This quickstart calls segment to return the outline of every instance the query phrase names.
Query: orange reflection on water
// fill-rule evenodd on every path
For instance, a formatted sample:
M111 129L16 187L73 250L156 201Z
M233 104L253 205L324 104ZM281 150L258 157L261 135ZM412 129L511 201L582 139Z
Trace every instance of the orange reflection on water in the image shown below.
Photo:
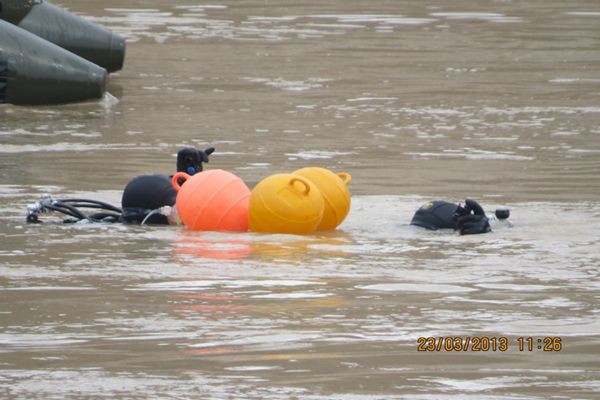
M189 259L204 258L220 260L236 260L246 258L253 252L249 242L243 238L242 234L219 234L195 231L185 229L178 232L178 238L173 247L173 254L175 259L183 264L187 264Z

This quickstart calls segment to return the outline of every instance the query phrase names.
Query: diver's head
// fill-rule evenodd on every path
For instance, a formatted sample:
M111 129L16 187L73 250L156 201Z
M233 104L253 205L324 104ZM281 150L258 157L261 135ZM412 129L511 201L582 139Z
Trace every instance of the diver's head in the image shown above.
M453 203L438 200L436 201L427 202L416 211L410 223L410 224L422 227L430 230L445 229L454 229L456 220L455 216L458 206Z
M141 223L149 212L164 206L174 206L177 194L172 186L170 177L163 175L143 175L136 177L129 182L124 190L121 201L123 213L123 218L126 222L137 223ZM165 216L157 214L151 216L146 223L161 224L167 224L168 220Z
M214 152L216 148L210 147L203 150L199 150L194 148L185 148L179 151L177 155L177 172L184 172L190 175L194 175L194 174L203 170L203 162L209 163L208 156Z

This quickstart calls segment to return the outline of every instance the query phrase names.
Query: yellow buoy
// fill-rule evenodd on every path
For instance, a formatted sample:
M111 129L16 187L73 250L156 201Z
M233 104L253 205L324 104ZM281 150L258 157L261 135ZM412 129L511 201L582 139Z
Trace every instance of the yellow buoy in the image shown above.
M323 217L324 207L324 200L318 188L309 180L301 176L292 174L275 174L264 179L251 191L249 210L249 227L251 231L275 233L306 234L315 231Z
M313 167L306 167L293 172L295 174L305 177L314 183L320 191L324 199L325 206L323 218L317 229L323 230L328 229L334 229L341 224L349 213L351 200L348 185L352 179L349 173L342 172L337 174L325 168Z

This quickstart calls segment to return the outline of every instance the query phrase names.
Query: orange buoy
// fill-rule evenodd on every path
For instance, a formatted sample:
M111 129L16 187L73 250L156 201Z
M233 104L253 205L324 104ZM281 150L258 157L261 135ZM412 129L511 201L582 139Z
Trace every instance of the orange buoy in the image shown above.
M321 230L330 229L334 229L342 223L350 211L351 198L348 186L352 179L349 173L342 172L337 174L325 168L313 167L306 167L293 172L293 174L299 175L308 179L316 185L320 191L324 199L324 212L322 220L317 229Z
M223 170L209 170L197 173L191 176L183 172L176 173L172 179L172 184L177 192L176 205L177 211L183 223L188 227L195 230L220 231L248 231L248 211L250 191L242 179L231 173ZM185 179L182 185L178 182Z
M292 174L275 174L264 179L252 190L250 198L249 215L249 224L250 230L257 232L304 234L313 232L321 222L324 208L324 200L317 187L310 181L301 176Z

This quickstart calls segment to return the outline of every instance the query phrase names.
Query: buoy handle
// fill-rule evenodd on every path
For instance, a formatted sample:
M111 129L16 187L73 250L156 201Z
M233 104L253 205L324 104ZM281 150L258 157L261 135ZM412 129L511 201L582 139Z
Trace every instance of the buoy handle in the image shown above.
M182 185L186 180L190 178L190 177L191 176L184 172L176 172L178 173L174 174L171 181L172 185L176 192L180 190ZM179 182L180 178L181 180L182 178L183 182L181 185Z
M346 185L349 185L352 180L352 178L350 174L345 172L341 172L337 174L342 180Z
M289 183L293 186L295 182L299 182L303 184L305 187L305 189L303 193L304 195L308 195L310 191L310 184L303 178L298 176L291 179Z

